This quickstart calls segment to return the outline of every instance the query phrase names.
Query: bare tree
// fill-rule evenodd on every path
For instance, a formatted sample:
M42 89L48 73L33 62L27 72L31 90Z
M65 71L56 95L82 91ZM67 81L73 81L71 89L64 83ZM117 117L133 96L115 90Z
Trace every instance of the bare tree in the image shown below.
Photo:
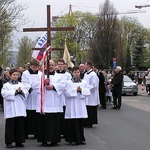
M21 4L17 4L16 0L0 0L0 16L1 20L3 20L7 18L7 22L6 23L11 25L12 28L16 30L21 26L24 25L27 20L24 15L25 14L20 13L28 7L26 6Z
M116 53L118 36L118 32L120 32L120 31L117 18L117 11L109 1L110 0L106 0L104 4L100 6L100 10L98 18L97 26L97 30L93 39L90 44L91 46L90 53L91 59L94 63L99 64L100 67L103 68L110 68L112 64L112 58L115 57L116 57Z
M7 55L9 55L8 51L12 46L12 41L11 39L13 35L13 31L15 30L17 31L21 25L22 26L26 22L24 17L21 13L26 7L22 5L17 4L16 0L0 0L0 59L0 65L5 65L9 64L10 60L10 56Z

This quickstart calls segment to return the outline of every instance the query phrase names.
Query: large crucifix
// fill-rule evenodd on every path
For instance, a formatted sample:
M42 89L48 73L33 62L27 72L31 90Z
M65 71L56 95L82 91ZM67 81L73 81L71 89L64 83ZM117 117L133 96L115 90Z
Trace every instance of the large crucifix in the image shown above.
M47 5L47 26L46 28L42 27L44 28L23 28L23 32L36 32L43 31L47 31L47 47L50 46L51 46L51 31L69 31L74 30L74 27L51 27L51 18L50 9L50 5ZM47 58L47 70L49 67L49 59L51 59L51 52L49 52L49 54ZM44 48L42 48L31 48L34 50L40 50ZM47 77L49 77L49 71L47 71Z

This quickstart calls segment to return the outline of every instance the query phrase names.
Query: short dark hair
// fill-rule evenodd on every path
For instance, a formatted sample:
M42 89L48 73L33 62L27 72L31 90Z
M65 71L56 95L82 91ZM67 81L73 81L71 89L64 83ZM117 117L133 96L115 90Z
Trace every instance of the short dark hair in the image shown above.
M39 61L37 59L33 59L30 61L30 65L40 66L39 65Z
M14 72L18 72L17 69L10 69L9 73L11 76Z
M93 62L91 61L86 62L87 66L88 64L92 69L93 67Z
M72 72L75 71L79 70L79 67L78 66L74 66L72 69Z
M94 68L98 68L97 69L100 67L98 66L100 65L96 64L95 63Z
M61 63L65 64L65 61L62 59L60 59L56 62L58 63L59 62L63 62Z

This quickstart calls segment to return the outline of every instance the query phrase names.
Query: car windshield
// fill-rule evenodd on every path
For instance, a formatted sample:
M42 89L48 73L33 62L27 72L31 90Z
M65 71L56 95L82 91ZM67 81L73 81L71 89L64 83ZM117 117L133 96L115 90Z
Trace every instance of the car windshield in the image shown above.
M123 80L126 82L131 82L132 80L127 76L125 74Z

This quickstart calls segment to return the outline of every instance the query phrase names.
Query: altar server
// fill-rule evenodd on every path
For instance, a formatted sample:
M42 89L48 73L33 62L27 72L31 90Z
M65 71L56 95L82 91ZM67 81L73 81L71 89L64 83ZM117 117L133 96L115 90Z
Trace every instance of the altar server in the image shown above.
M68 80L72 78L71 74L64 69L65 61L63 59L59 59L57 62L57 67L58 65L57 70L56 72L61 76L64 76L62 77L63 79L63 80L67 82L67 80ZM63 113L61 113L60 120L60 134L61 138L64 138L65 136L66 128L64 116L65 110L65 100L64 91L60 96L60 101L62 101L63 105Z
M86 99L86 97L90 95L91 93L86 82L87 81L81 80L80 75L79 67L75 66L74 66L72 70L73 77L72 79L67 81L67 85L65 90L66 102L65 121L66 119L66 135L65 139L70 145L74 145L85 144L84 129L84 118L87 118Z
M28 138L28 135L34 135L34 138L36 138L36 125L37 127L36 120L37 122L36 114L37 102L39 98L40 100L41 95L40 91L41 85L41 75L42 75L41 71L38 70L39 65L39 61L35 59L32 59L30 62L30 66L28 70L24 71L22 75L22 79L21 79L23 84L29 89L29 94L27 100L25 104L26 104L27 115L26 120L26 129L25 127L26 138Z
M25 142L24 124L24 120L26 115L26 112L25 101L28 95L28 91L25 87L21 82L18 82L18 73L16 69L12 69L9 71L10 75L10 81L4 84L1 92L4 99L4 109L5 127L5 140L6 146L7 148L11 148L13 147L12 143L15 142L17 148L18 147L24 147L23 143Z
M90 61L89 61L85 63L85 68L87 71L85 74L83 79L88 83L90 88L91 94L90 96L86 98L86 104L88 113L88 117L89 118L85 119L85 127L90 127L90 129L93 125L94 124L98 124L97 109L98 104L99 106L99 79L95 72L93 70L93 63Z

